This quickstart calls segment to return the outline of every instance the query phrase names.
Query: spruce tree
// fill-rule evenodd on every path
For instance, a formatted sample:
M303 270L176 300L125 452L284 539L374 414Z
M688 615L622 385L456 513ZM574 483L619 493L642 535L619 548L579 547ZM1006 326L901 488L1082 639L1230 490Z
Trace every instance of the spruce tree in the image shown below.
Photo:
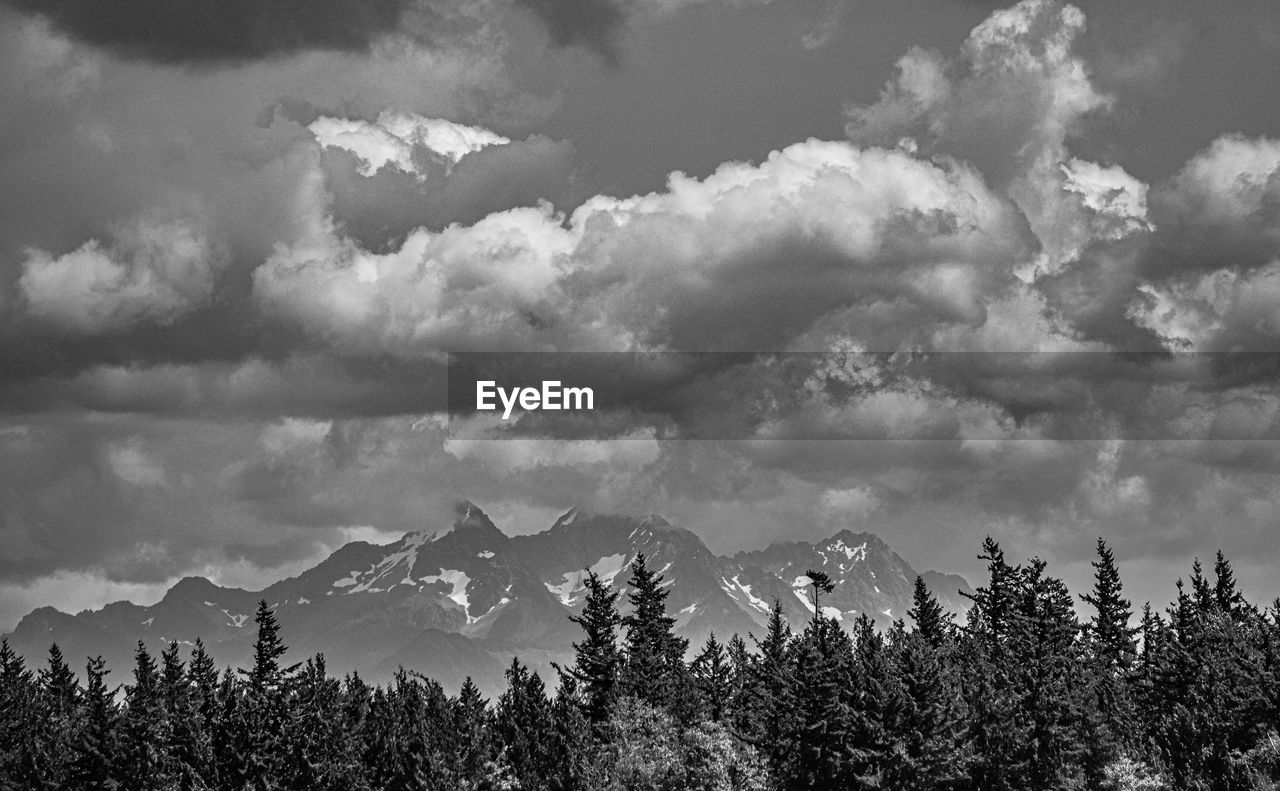
M451 752L455 760L456 777L465 784L474 782L482 776L482 771L493 756L487 702L481 695L478 688L469 676L465 680L457 697L452 701L450 706Z
M1086 741L1086 772L1091 783L1098 784L1103 781L1102 771L1121 755L1135 725L1129 682L1137 655L1136 628L1129 625L1133 615L1130 602L1123 597L1123 588L1113 554L1103 538L1097 540L1098 559L1092 563L1095 573L1093 591L1080 597L1096 611L1086 628L1090 665L1089 687L1093 696L1092 705L1084 716L1084 726L1088 733Z
M1020 716L1030 726L1016 754L1025 759L1025 786L1044 790L1077 788L1080 780L1080 766L1085 747L1082 737L1082 692L1086 690L1083 658L1078 640L1080 628L1076 618L1071 594L1061 580L1047 575L1044 561L1033 557L1025 571L1011 638Z
M929 791L958 788L967 776L967 752L963 744L963 711L956 686L958 681L949 672L950 649L934 643L939 634L931 628L920 628L904 637L896 653L894 666L897 684L901 694L901 704L891 726L897 748L886 758L886 787ZM917 623L935 624L927 615ZM922 586L917 583L917 595Z
M759 657L750 665L750 677L746 684L745 702L741 716L745 726L740 733L767 758L775 773L784 771L793 754L797 712L796 688L790 654L792 634L780 601L775 599L771 608L764 638L755 640Z
M913 587L913 605L907 614L915 624L915 631L931 646L936 649L941 647L948 638L953 624L953 617L944 610L930 591L921 576L917 576Z
M9 645L7 639L0 639L0 777L9 778L14 784L35 783L37 779L34 774L38 769L33 765L35 729L38 710L36 698L37 689L30 670L26 668L24 660Z
M246 680L243 699L239 703L238 717L229 726L233 728L243 780L253 786L280 785L284 773L284 750L283 736L289 729L289 711L286 698L293 668L282 668L280 661L287 649L279 634L279 624L265 599L260 601L255 616L257 634L253 648L253 666L241 671Z
M1104 539L1098 538L1097 543L1098 559L1091 564L1095 570L1095 580L1093 592L1081 595L1081 599L1092 606L1095 611L1087 630L1094 652L1107 668L1118 674L1129 671L1136 655L1135 630L1130 624L1133 614L1130 602L1123 597L1123 588L1112 550L1107 545Z
M963 631L964 639L959 653L960 671L967 680L964 689L968 717L966 739L973 756L971 776L976 787L993 791L1018 791L1025 787L1024 758L1017 750L1026 738L1026 723L1019 715L1020 695L1011 639L1017 625L1016 608L1024 583L1020 569L1008 563L998 543L988 535L978 558L987 561L988 580L969 597L973 602Z
M1215 575L1214 598L1219 608L1237 621L1245 619L1250 613L1250 609L1247 605L1244 597L1237 587L1233 570L1230 563L1220 549L1216 555L1214 571Z
M536 672L532 672L515 658L505 672L506 688L496 704L493 716L493 727L495 738L502 747L505 759L524 790L546 789L549 779L555 775L555 767L560 758L553 751L554 741L551 702L547 699L544 684Z
M706 714L713 722L718 722L725 717L733 694L733 670L724 648L717 640L712 631L703 649L694 659L692 665L692 674L700 694Z
M616 605L619 594L613 591L593 572L589 572L586 582L587 592L583 613L578 616L570 616L570 620L582 627L584 634L583 640L572 644L575 655L575 665L566 672L577 681L584 699L583 708L588 721L594 724L604 723L608 718L610 708L616 696L616 689L622 658L618 645L618 628L621 621Z
M679 703L687 704L688 680L683 658L688 642L674 634L675 619L666 613L667 591L660 576L648 568L644 554L638 553L630 568L628 599L632 612L621 620L626 629L624 658L620 675L620 693L641 699L651 705L672 709Z
M72 753L68 787L80 791L107 791L118 787L117 769L121 769L119 752L118 711L111 693L106 687L105 676L109 673L100 655L89 660L86 667L87 682L82 702L83 718Z
M170 743L170 724L161 696L160 679L156 663L143 642L139 640L135 654L134 682L126 690L124 711L121 722L121 760L123 782L126 787L134 789L164 789L174 780L175 774L168 747Z
M54 643L49 650L47 666L38 675L39 696L37 700L38 718L28 726L34 729L32 742L33 756L41 768L40 772L47 782L57 785L64 782L69 768L68 759L77 726L80 690L74 673L67 664L59 647Z

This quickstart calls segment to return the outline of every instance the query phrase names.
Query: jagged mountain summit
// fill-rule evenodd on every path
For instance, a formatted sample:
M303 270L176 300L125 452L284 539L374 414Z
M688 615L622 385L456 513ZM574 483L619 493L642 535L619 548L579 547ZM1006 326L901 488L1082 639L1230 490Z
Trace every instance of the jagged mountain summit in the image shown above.
M256 592L219 586L201 577L185 577L150 607L122 601L72 616L44 606L27 615L7 639L29 661L39 663L55 641L69 658L103 655L109 666L127 673L138 639L159 650L172 640L189 646L198 636L221 663L245 663L255 634L251 616L260 598L275 606L291 656L302 658L322 651L333 671L355 670L368 680L384 681L400 666L419 670L454 688L468 675L489 690L500 688L502 670L514 654L549 677L551 662L567 660L578 629L567 618L583 609L586 576L592 572L625 594L629 566L640 552L663 577L677 630L697 648L709 634L760 633L773 599L781 600L796 628L812 616L805 570L821 570L831 577L836 590L823 601L824 613L847 624L864 612L884 628L908 612L916 571L874 534L844 531L817 543L787 542L729 557L715 556L697 535L654 514L635 516L587 514L573 508L541 533L508 537L474 503L459 503L453 521L442 528L412 532L386 545L350 542L307 571ZM968 584L958 576L925 571L925 578L943 605L956 612L964 609Z

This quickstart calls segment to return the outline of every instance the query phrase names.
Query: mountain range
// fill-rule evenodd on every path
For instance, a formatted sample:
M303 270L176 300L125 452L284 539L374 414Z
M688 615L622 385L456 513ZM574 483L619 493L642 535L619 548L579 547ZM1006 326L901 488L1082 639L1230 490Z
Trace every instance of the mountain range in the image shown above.
M387 545L350 542L309 570L259 591L222 587L202 577L184 577L151 606L120 601L72 615L44 606L24 617L7 640L31 664L40 664L55 641L74 666L88 656L102 655L120 683L129 677L138 640L159 652L172 640L188 646L198 637L221 664L246 665L256 633L252 614L262 598L273 606L294 661L323 652L331 672L356 671L369 682L384 682L401 666L424 673L453 690L469 675L489 694L501 689L503 669L515 655L553 681L552 662L568 663L579 629L567 617L582 610L589 570L620 592L623 612L629 565L641 551L669 589L668 612L676 618L676 629L696 650L713 630L723 640L735 633L760 635L773 599L781 600L795 629L812 617L806 570L827 572L836 588L823 602L824 613L847 624L864 612L882 628L907 615L917 572L874 534L844 530L816 543L787 542L726 557L713 554L697 535L654 514L643 516L601 515L569 510L546 531L508 537L473 503L459 503L454 521L442 529L412 532ZM960 576L928 571L922 575L944 607L960 613L971 588Z

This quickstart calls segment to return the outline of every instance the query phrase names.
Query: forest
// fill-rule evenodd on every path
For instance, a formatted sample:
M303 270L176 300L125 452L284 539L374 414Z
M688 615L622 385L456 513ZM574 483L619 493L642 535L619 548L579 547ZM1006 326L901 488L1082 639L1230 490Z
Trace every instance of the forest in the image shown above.
M936 789L1008 791L1032 789L1280 789L1280 599L1263 609L1245 600L1221 552L1209 577L1197 562L1164 612L1130 606L1111 549L1099 539L1093 589L1077 598L1036 559L1014 565L990 537L981 548L988 572L962 622L947 614L919 578L909 616L882 633L864 615L846 625L824 616L822 601L832 584L820 571L809 573L813 617L796 633L777 602L763 634L711 639L694 650L675 634L662 579L637 556L623 595L591 575L571 664L557 668L553 687L514 658L502 694L490 702L469 680L455 697L413 669L402 669L386 687L328 674L322 654L293 665L286 660L285 634L265 600L259 605L251 667L221 670L198 640L188 652L174 642L156 657L140 642L130 680L116 683L100 658L88 658L83 683L55 644L42 668L30 668L6 643L0 649L0 789L528 789L537 791L675 789Z

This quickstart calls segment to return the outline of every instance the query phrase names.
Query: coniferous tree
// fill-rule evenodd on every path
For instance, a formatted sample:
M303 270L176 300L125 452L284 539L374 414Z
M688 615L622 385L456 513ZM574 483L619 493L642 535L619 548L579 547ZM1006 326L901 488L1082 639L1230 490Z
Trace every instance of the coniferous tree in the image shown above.
M940 648L949 639L954 620L952 616L943 609L929 589L921 576L916 576L913 589L913 605L907 614L915 624L915 630L931 647Z
M952 621L918 575L914 587L912 608L908 614L916 624L916 630L902 636L897 646L895 669L901 700L898 715L892 724L897 748L889 758L885 781L891 787L922 789L950 789L960 787L967 776L968 755L963 740L964 712L958 690L959 681L950 670L956 660L951 638Z
M1080 758L1083 753L1081 692L1086 689L1083 659L1078 640L1080 628L1076 620L1071 594L1061 580L1047 575L1045 563L1034 557L1026 568L1012 636L1017 689L1022 719L1029 724L1029 730L1018 754L1025 757L1026 786L1047 790L1076 788L1079 782Z
M65 782L69 767L68 759L78 722L79 687L74 673L67 664L57 643L49 648L47 666L38 673L38 696L35 710L29 713L38 713L38 718L27 726L34 729L32 746L34 760L42 767L40 773L46 781L56 786Z
M38 712L36 696L37 690L33 678L22 657L15 652L5 639L0 641L0 775L16 787L36 784L41 767L34 761L37 749L35 728Z
M639 552L631 566L628 597L632 612L621 620L626 632L619 685L621 694L638 698L651 705L663 707L688 719L696 707L689 698L692 686L683 658L688 642L674 634L675 619L666 613L667 592L660 575L648 568L644 554Z
M1092 643L1092 650L1105 666L1118 675L1129 671L1136 655L1135 628L1130 625L1133 614L1130 602L1123 597L1123 587L1112 551L1103 538L1097 540L1098 559L1092 563L1095 573L1095 584L1091 593L1081 595L1081 599L1092 606L1095 611L1087 630Z
M896 657L896 677L902 701L892 727L896 748L888 757L885 778L888 787L920 789L924 791L959 788L967 776L967 751L963 741L963 712L955 680L947 671L947 656L942 649L931 644L927 636L919 631L905 635Z
M815 624L821 620L822 614L820 599L821 594L830 594L834 589L834 584L825 572L809 569L805 575L810 580L811 594L811 603L813 610L813 620Z
M1238 621L1245 619L1251 612L1242 593L1237 588L1233 568L1220 549L1216 555L1214 571L1215 575L1214 594L1214 599L1219 609Z
M68 787L80 791L108 791L119 786L116 773L120 768L118 750L118 711L110 691L106 688L105 677L108 672L101 656L89 660L86 667L87 684L82 698L83 718L72 752L71 765Z
M458 697L451 701L450 712L450 726L452 730L451 752L455 760L456 776L463 779L480 777L482 768L493 758L487 702L482 696L471 678L467 676L460 690Z
M718 722L725 717L733 695L733 670L723 645L716 638L712 631L702 650L693 660L691 670L706 714L713 722Z
M243 695L238 704L238 717L227 725L233 729L239 754L238 760L242 781L254 787L280 786L286 773L284 766L286 751L282 738L289 728L289 712L286 702L286 695L293 668L282 667L280 661L287 649L279 634L279 626L272 609L264 599L259 602L255 615L257 634L253 648L253 663L251 668L240 671L245 678Z
M555 765L562 758L553 752L554 744L551 702L547 699L543 682L536 672L532 672L514 658L505 673L506 688L498 700L493 716L493 729L496 741L502 746L504 760L510 766L522 789L537 791L548 787L548 780L555 775Z
M1017 791L1024 787L1025 759L1017 750L1027 737L1025 723L1019 716L1019 699L1010 636L1015 626L1016 608L1022 582L1020 569L1008 563L998 543L988 535L978 558L987 561L988 581L968 597L972 602L964 632L964 640L958 655L960 671L968 681L964 688L966 696L968 748L972 751L971 777L976 787L993 791Z
M124 710L121 721L121 759L123 785L131 789L164 789L176 778L168 748L170 741L170 725L161 694L160 679L156 663L143 642L139 640L135 654L134 681L126 690Z
M905 704L900 682L894 670L884 637L876 631L870 618L863 612L853 623L851 645L836 621L828 619L828 627L836 637L834 655L837 666L836 680L841 686L836 693L842 696L841 706L832 716L844 713L848 720L842 748L848 755L848 785L853 788L880 788L891 765L891 755L894 749L891 737L899 725ZM851 649L851 661L848 672L839 672L839 666Z
M584 628L584 636L581 642L572 643L576 658L574 666L566 671L574 680L583 697L583 708L589 722L599 724L608 720L609 708L616 697L618 676L622 661L617 639L618 627L621 621L616 605L619 594L613 591L593 572L589 572L586 582L587 594L583 612L580 616L570 616L570 620Z
M1136 628L1130 625L1133 614L1130 602L1123 597L1123 587L1112 551L1101 537L1097 541L1098 559L1092 563L1095 581L1092 592L1080 595L1095 611L1085 630L1090 673L1088 686L1093 695L1092 706L1083 713L1083 725L1087 733L1085 770L1090 782L1096 785L1102 783L1104 770L1122 754L1135 726L1130 681L1137 654Z
M555 772L546 778L548 791L573 791L588 788L594 776L593 767L591 723L579 702L579 693L576 679L571 674L562 674L560 685L552 702L551 717L551 753L559 758Z
M775 773L781 773L793 756L797 703L790 647L792 635L780 601L775 600L771 608L764 638L755 641L759 654L750 665L742 709L740 734L764 755Z

